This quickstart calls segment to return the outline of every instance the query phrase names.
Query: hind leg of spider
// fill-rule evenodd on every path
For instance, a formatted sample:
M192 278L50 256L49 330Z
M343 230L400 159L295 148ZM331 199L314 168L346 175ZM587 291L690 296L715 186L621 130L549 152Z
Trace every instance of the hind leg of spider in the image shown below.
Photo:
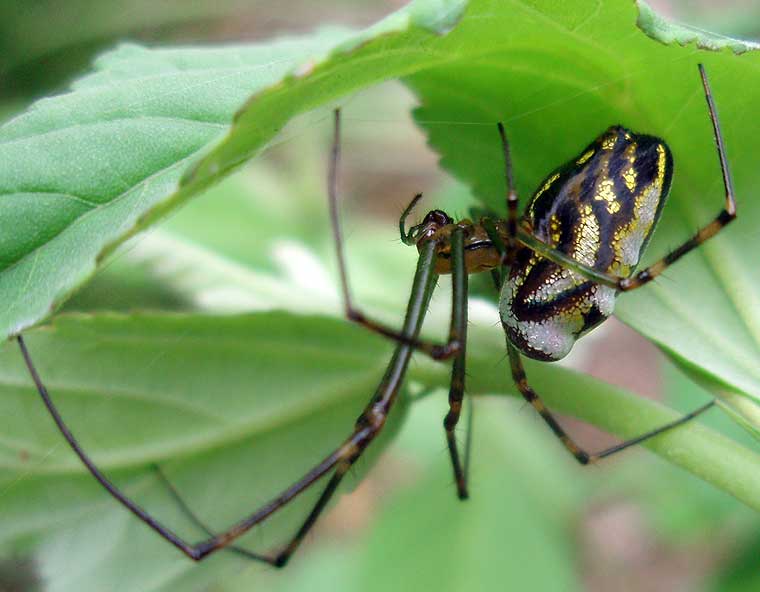
M397 346L386 371L372 399L357 420L353 434L339 450L339 457L334 466L335 470L314 506L292 539L284 546L280 552L272 555L276 567L284 567L325 508L347 472L382 429L391 408L396 399L404 378L413 349L411 344L400 342ZM403 328L404 334L415 337L419 334L429 301L438 277L433 271L434 244L429 244L423 248L418 266Z
M607 457L657 436L692 420L712 407L715 403L714 399L695 410L671 422L633 438L595 453L589 453L584 450L567 434L544 404L540 398L528 383L520 355L516 348L507 339L507 346L510 362L512 377L520 392L527 402L531 404L565 447L576 459L582 465Z
M275 561L274 565L278 567L284 567L297 549L305 537L314 525L338 487L344 476L360 455L361 450L354 455L347 458L337 465L336 469L322 493L306 519L293 537L289 542L275 557ZM368 445L371 440L367 440Z
M504 166L506 190L506 202L508 217L507 216L509 245L508 254L513 250L517 229L518 211L519 199L515 189L512 164L508 139L502 122L498 122L497 126L503 150Z
M248 559L264 562L278 568L284 567L303 539L316 522L348 470L361 455L362 449L340 461L336 466L334 472L315 505L295 535L281 551L264 555L252 552L244 548L232 545L225 546L223 550L234 552ZM199 528L209 537L215 537L214 533L190 508L173 485L166 477L158 466L154 466L161 480L182 512ZM368 438L364 446L368 446L374 436ZM375 430L375 435L380 431L378 426Z
M670 265L703 243L717 234L728 224L736 218L736 205L734 191L718 116L708 79L703 64L698 65L714 135L723 180L725 195L724 209L709 223L697 231L692 237L658 261L629 278L625 278L620 281L620 290L627 291L637 288L647 283L659 275Z
M398 344L385 373L374 395L351 434L341 445L317 464L300 479L257 510L224 531L196 544L189 543L147 512L110 481L86 453L64 421L48 392L34 364L23 337L18 334L17 339L25 363L43 403L66 441L91 474L112 497L160 536L194 561L201 561L213 553L229 546L238 538L279 510L334 469L335 473L320 501L299 532L302 537L314 521L331 493L330 488L339 474L342 479L343 464L354 461L374 439L380 431L401 387L413 349L412 345L403 342ZM434 270L435 242L431 241L421 249L403 329L405 335L416 338L419 333L437 278ZM283 561L278 554L274 558L273 565L281 565ZM257 556L263 560L272 559L265 555ZM295 547L300 539L297 534Z
M257 557L277 567L284 567L324 510L348 471L382 429L402 382L411 353L412 345L400 343L382 381L370 403L363 411L356 423L354 434L366 434L361 438L354 441L349 439L342 448L342 455L332 475L317 501L296 533L286 545L279 552ZM417 288L413 289L405 329L412 335L416 335L420 329L434 281L424 292ZM181 505L186 506L180 498ZM193 517L194 521L199 524L198 520Z
M370 318L355 306L350 289L344 250L344 244L338 210L337 183L337 171L340 153L340 111L336 109L334 113L334 127L333 142L329 161L328 180L328 197L330 217L338 265L340 282L342 290L345 317L350 321L358 324L373 332L395 341L410 344L416 349L437 360L445 360L457 354L462 344L455 340L450 340L446 343L433 343L410 337L401 332L389 327ZM402 214L400 221L402 240L405 238L404 221L423 195L417 194Z
M176 505L189 520L208 537L214 536L214 532L198 516L190 507L173 484L167 477L159 465L155 464L152 467L164 487L169 493ZM230 545L225 548L225 551L233 552L245 558L270 564L271 565L276 565L276 558L272 556L261 555L240 547L234 545Z
M460 417L464 395L466 349L468 276L465 268L464 253L464 234L460 228L452 232L451 239L453 292L452 297L452 318L450 330L450 340L459 342L463 345L453 361L449 397L449 411L443 421L449 453L451 458L458 497L463 500L468 498L467 481L467 461L463 464L460 458L456 437L455 430ZM466 451L465 460L470 455Z

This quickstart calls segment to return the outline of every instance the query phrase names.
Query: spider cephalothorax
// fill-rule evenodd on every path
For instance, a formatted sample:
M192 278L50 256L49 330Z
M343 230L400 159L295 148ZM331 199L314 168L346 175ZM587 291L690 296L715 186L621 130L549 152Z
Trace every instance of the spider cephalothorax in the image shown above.
M434 210L427 214L422 224L412 228L409 235L415 238L415 229L421 226L427 230L415 240L419 252L426 243L431 241L435 242L435 271L439 274L449 274L452 270L451 260L452 256L451 236L455 229L461 230L463 237L464 261L466 270L469 274L493 269L501 264L501 257L486 229L482 223L473 223L470 219L465 219L455 222L443 212L439 210ZM443 220L444 215L446 220L446 224L436 225L425 222L434 214L438 220ZM503 223L495 220L495 225L502 234L506 233Z

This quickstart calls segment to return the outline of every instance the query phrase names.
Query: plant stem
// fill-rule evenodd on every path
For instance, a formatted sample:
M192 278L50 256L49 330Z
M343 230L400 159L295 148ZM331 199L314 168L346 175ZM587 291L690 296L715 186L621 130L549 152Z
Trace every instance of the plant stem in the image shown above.
M661 404L632 394L583 374L555 365L526 361L526 368L529 382L553 410L579 418L621 438L631 438L660 426L679 417L679 413ZM723 490L760 512L760 456L729 438L700 424L698 419L650 440L642 445L665 459ZM500 363L493 357L474 354L468 361L467 393L472 394L501 394L520 396L510 379L507 361ZM421 362L412 371L413 378L427 384L446 385L448 367Z

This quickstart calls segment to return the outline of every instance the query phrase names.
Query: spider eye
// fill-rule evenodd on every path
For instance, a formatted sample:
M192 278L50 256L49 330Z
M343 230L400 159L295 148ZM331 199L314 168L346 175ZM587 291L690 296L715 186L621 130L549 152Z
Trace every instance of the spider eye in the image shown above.
M434 224L440 227L449 224L453 223L453 220L444 212L440 210L431 210L425 217L423 221L423 225L428 224Z
M442 227L454 222L446 213L440 210L432 210L424 218L421 223L411 228L408 235L413 242L418 242L423 239L427 239L433 235Z

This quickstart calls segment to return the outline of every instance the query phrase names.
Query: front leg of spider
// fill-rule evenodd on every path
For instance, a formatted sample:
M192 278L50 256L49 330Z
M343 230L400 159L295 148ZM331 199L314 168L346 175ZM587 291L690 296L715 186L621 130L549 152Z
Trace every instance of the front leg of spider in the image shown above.
M464 240L465 228L455 227L451 235L452 299L452 320L450 330L450 340L463 344L453 362L449 394L449 411L445 417L443 424L457 488L458 497L463 500L468 498L467 477L467 465L466 460L469 456L468 451L465 452L465 463L461 460L455 434L455 430L460 418L464 397L466 366L467 308L468 277L465 266Z
M333 142L328 167L328 202L332 232L333 233L345 314L346 319L359 325L373 332L395 341L408 344L436 360L446 360L459 353L462 344L457 340L451 339L443 345L409 337L402 332L391 328L370 318L355 306L351 292L344 250L344 244L338 208L337 173L340 155L340 110L336 109L334 113L334 129ZM417 194L402 214L399 223L402 241L410 245L405 229L405 220L423 195Z

